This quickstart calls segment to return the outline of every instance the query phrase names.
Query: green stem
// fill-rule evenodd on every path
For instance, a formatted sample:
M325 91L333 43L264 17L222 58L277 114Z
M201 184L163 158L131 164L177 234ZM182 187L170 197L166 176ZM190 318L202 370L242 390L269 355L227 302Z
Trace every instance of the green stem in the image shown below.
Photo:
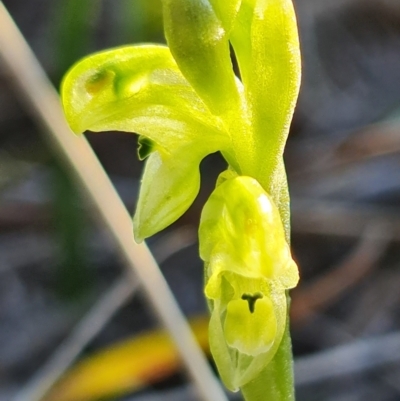
M257 378L241 388L242 393L246 401L295 401L294 389L293 362L291 342L289 327L289 318L288 318L284 334L281 343L277 352L273 359L260 374ZM289 295L287 296L288 306L290 301Z

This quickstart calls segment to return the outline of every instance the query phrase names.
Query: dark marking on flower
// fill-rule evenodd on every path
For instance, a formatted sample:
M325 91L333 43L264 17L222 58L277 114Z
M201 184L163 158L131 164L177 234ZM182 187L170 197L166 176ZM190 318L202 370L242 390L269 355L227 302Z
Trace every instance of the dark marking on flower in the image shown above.
M241 298L243 300L247 301L248 303L250 313L254 313L256 301L263 298L263 295L260 293L258 292L254 294L243 294Z
M148 138L143 136L139 136L138 143L139 144L138 151L138 156L140 160L144 160L147 157L154 151L155 145L154 141Z
M97 72L90 77L86 82L85 87L88 93L92 95L96 94L106 87L113 83L115 75L114 71L104 69Z

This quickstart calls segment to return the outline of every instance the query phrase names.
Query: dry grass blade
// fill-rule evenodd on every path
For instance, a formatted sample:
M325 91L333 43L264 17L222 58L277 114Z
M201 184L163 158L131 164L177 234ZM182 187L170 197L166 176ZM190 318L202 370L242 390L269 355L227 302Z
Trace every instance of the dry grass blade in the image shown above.
M53 354L50 359L46 364L16 396L13 401L40 400L73 362L87 344L104 326L109 321L119 308L123 306L134 293L137 288L137 283L132 282L132 276L126 277L124 276L117 280L101 299L90 311L74 329L70 335L66 340Z
M363 236L347 258L337 266L332 268L329 272L322 277L317 279L312 283L293 291L292 296L292 307L291 312L292 318L292 322L296 324L304 321L311 317L317 312L331 304L339 297L349 290L371 271L375 267L378 260L383 254L387 248L390 237L387 230L387 226L377 223L367 228ZM388 235L388 238L384 238L383 234Z
M381 239L389 239L396 242L400 241L400 218L397 210L389 207L380 207L361 205L355 206L349 203L341 202L331 202L323 200L292 198L292 228L295 233L322 235L339 236L354 238L359 238L367 227L372 222L378 222L387 228L379 233Z
M368 339L355 341L350 344L336 347L307 357L302 358L295 363L295 368L296 384L300 386L313 384L323 380L346 376L355 373L360 373L368 370L372 370L399 361L400 357L400 333L396 332L394 333Z
M105 326L119 309L129 301L136 291L138 287L138 283L132 280L131 275L124 275L118 279L89 311L74 329L66 340L62 343L45 364L35 375L31 380L15 397L14 401L19 401L37 399L41 399L73 363L82 351L88 344ZM155 244L154 251L158 261L162 262L173 254L195 242L195 237L189 228L184 228L176 230L166 235Z

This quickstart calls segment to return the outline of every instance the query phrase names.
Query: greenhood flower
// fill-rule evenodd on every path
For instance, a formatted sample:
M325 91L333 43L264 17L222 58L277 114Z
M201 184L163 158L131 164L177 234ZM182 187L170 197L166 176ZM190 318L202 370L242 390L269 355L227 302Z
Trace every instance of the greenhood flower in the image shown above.
M211 350L227 387L235 390L256 377L274 355L282 337L285 325L287 308L285 290L295 287L298 281L298 269L291 257L279 212L271 198L256 180L250 177L239 176L228 179L219 185L210 196L202 212L199 234L200 238L200 255L206 265L206 278L205 295L211 302L210 340Z
M285 291L296 286L298 274L287 243L289 236L289 197L282 155L300 85L300 55L295 17L292 0L162 0L165 32L169 47L154 45L128 46L96 54L78 62L70 71L62 84L62 98L67 119L74 132L119 130L139 134L139 157L146 160L134 222L135 240L141 241L168 226L184 213L196 197L199 187L199 164L206 155L220 151L228 163L228 170L221 174L218 185L206 204L201 218L200 237L200 254L206 265L206 294L211 308L210 335L211 350L222 378L229 389L235 390L252 381L276 354L285 329L287 303ZM232 48L239 67L240 81L235 75L231 60Z
M130 46L95 54L79 62L69 71L62 85L62 98L67 119L74 132L115 130L139 133L142 139L139 151L141 158L148 156L134 220L134 231L137 242L152 235L172 223L184 213L196 197L199 187L199 162L208 154L220 150L235 172L257 178L267 191L278 185L270 180L280 162L299 86L300 66L296 25L290 0L163 0L166 37L170 48L154 45ZM239 63L242 82L235 77L230 57L229 44L233 46Z

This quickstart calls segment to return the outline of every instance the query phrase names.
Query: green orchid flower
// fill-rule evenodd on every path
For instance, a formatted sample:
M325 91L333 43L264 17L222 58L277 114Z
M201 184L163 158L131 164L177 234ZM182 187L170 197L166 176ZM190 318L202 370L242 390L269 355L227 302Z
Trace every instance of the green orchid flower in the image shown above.
M285 290L295 287L298 281L298 269L291 257L290 250L285 238L284 228L277 208L270 197L255 179L245 176L239 176L226 180L214 190L203 209L200 225L200 255L206 264L206 278L205 295L211 301L210 340L211 350L225 384L230 389L235 391L256 377L274 356L284 332L287 308Z
M165 228L184 213L196 197L199 187L199 162L208 154L221 150L228 162L237 172L258 178L267 190L271 187L267 177L274 177L276 166L281 164L281 156L298 89L299 73L298 47L295 21L289 0L252 1L164 0L165 29L169 47L151 45L126 47L100 53L80 61L69 71L62 85L62 98L68 122L75 132L117 130L138 133L143 138L140 157L148 157L134 221L135 238L139 241ZM244 86L235 76L230 58L229 45L230 41L235 49Z
M251 389L258 377L274 377L279 370L289 376L290 366L280 367L276 355L290 355L290 345L287 338L287 290L295 286L298 279L297 268L289 253L289 198L285 170L282 156L300 84L300 54L295 16L292 0L162 0L165 32L168 46L154 45L127 46L92 55L74 65L63 81L62 98L67 119L74 132L119 130L139 134L139 158L146 160L133 226L135 239L139 242L170 225L186 211L197 195L200 181L199 164L206 155L220 151L229 167L221 176L203 211L200 229L200 253L206 265L206 282L205 293L211 308L210 335L211 349L221 376L228 388L235 390L241 387L247 399L256 400L251 394L262 393L257 384L255 392ZM276 385L274 401L290 399ZM240 79L236 76L231 59L232 51L237 61ZM285 386L291 388L290 377ZM279 352L285 346L286 353Z

